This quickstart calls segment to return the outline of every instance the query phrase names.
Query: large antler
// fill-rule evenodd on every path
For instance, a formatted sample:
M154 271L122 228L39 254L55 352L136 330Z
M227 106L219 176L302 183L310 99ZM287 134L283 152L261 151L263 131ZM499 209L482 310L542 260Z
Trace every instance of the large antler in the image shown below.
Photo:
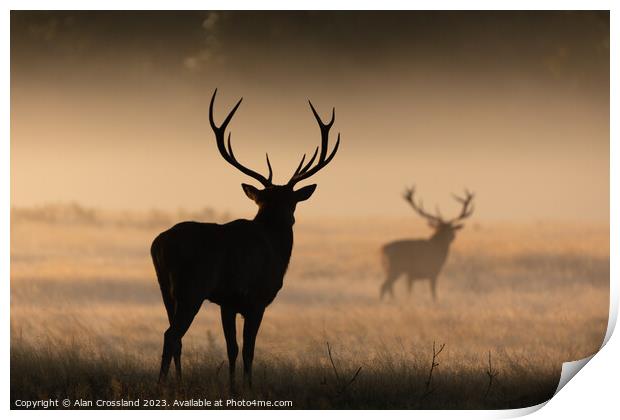
M419 204L416 204L414 198L415 190L415 186L405 190L403 197L419 215L425 218L433 224L441 224L445 223L440 214L438 209L437 211L438 215L433 215L425 211L423 207L422 201L420 200Z
M329 132L335 120L335 107L332 111L332 114L330 122L326 124L322 121L311 102L309 101L310 107L319 125L321 133L321 149L318 162L315 167L310 168L316 159L319 148L316 148L312 157L308 163L304 166L304 162L306 155L304 154L297 168L288 183L289 186L293 186L300 181L308 178L316 173L328 164L334 157L338 149L340 141L340 133L338 134L337 141L331 153L327 156L329 137Z
M269 173L268 178L240 164L235 157L231 145L231 133L228 133L227 148L225 142L225 131L227 126L244 98L240 99L219 127L215 124L213 116L213 108L217 90L216 88L211 99L209 110L209 118L211 127L215 133L217 146L220 153L227 162L245 174L257 180L265 187L272 186L272 168L267 154L266 157Z
M474 197L474 194L466 189L465 190L465 198L462 198L454 194L453 195L454 199L458 201L458 202L462 204L462 209L460 214L449 222L451 224L460 220L466 219L472 215L474 209L473 205L470 207L471 202Z

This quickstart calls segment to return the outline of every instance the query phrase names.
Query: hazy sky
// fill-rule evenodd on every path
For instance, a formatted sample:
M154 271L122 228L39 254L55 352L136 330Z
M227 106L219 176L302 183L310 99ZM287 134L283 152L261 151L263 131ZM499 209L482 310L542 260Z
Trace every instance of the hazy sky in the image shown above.
M429 208L438 202L446 215L458 210L450 195L466 186L477 192L476 216L482 219L546 220L606 220L609 216L609 13L601 12L11 12L11 201L16 206L70 201L110 208L199 208L208 206L252 217L254 208L238 184L252 181L224 162L217 152L207 116L212 89L219 88L216 116L219 121L241 95L245 99L230 126L237 158L245 164L265 173L264 152L270 152L277 182L286 182L303 153L310 153L319 142L319 131L306 102L311 99L325 119L333 105L337 108L333 137L342 132L341 149L331 165L309 181L320 184L313 198L297 211L309 215L403 216L412 212L399 196L406 185L415 183Z

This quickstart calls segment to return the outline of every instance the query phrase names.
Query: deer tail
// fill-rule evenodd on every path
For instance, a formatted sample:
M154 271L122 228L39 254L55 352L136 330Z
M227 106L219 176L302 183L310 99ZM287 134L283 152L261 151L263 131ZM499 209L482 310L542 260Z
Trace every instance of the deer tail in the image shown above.
M164 264L164 260L162 255L161 248L160 237L157 237L153 242L150 249L154 267L161 292L163 301L165 306L169 321L171 324L174 313L174 306L175 308L170 279Z

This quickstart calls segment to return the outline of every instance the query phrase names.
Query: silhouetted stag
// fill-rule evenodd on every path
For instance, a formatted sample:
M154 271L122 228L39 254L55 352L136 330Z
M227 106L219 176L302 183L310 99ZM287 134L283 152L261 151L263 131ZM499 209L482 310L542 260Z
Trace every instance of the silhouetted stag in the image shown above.
M210 124L215 134L217 147L222 157L231 165L262 184L264 189L258 189L251 185L241 184L245 194L259 206L254 220L236 220L226 224L182 222L156 237L150 249L170 325L165 332L159 382L167 377L172 358L174 359L177 378L181 381L181 359L182 339L205 299L219 305L229 361L230 388L234 389L235 366L238 349L236 338L236 317L238 313L244 317L242 357L246 382L251 386L252 365L256 338L265 308L273 301L283 284L283 279L292 253L294 214L297 203L309 199L315 190L316 184L293 190L297 183L310 177L326 166L335 157L340 141L340 133L332 152L327 156L329 131L335 120L335 108L329 123L324 124L310 102L310 107L320 127L321 137L320 154L318 146L311 159L304 165L305 154L290 180L284 185L273 185L272 170L268 155L266 156L269 173L267 178L239 163L232 150L230 133L225 144L225 130L242 101L242 97L218 128L214 121L212 112L217 89L211 99L209 113Z
M404 198L420 216L424 217L435 231L429 239L409 239L394 241L383 246L382 251L383 262L387 277L381 288L380 295L382 299L387 291L394 297L393 286L394 282L403 275L406 276L409 294L411 293L413 282L417 280L429 279L433 299L436 300L436 290L437 278L447 258L450 245L455 237L455 232L464 226L456 223L471 216L473 209L471 205L474 195L466 190L464 199L455 195L455 199L462 204L461 213L456 217L448 221L444 221L438 210L436 215L431 215L424 210L422 203L416 204L414 197L415 190L412 188L405 191Z

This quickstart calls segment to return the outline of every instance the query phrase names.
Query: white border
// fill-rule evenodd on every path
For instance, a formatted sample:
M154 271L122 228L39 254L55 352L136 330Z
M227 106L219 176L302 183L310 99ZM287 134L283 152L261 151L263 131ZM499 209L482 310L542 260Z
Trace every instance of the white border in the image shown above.
M618 130L617 121L618 107L618 88L617 84L618 64L618 35L615 3L609 0L589 1L572 0L556 1L547 0L495 1L467 1L449 0L430 2L413 2L385 0L380 3L365 0L345 2L327 1L323 0L287 2L281 1L262 1L258 4L248 1L212 1L180 0L169 2L155 0L148 2L110 0L82 2L76 1L11 1L5 2L7 8L1 18L3 41L0 48L6 61L1 71L5 93L10 90L10 68L7 61L10 56L10 10L114 9L123 10L157 9L162 10L212 10L257 9L310 9L375 9L379 6L383 9L458 10L611 10L611 126L610 161L611 165L610 195L611 215L610 226L611 294L610 321L605 339L607 345L591 361L578 380L572 381L540 411L535 414L539 418L583 418L583 416L612 417L617 411L615 384L619 372L617 356L620 352L618 342L611 335L617 319L618 287L618 241L620 237L618 226L618 216L620 209L618 201L619 176L618 165ZM5 368L1 388L3 397L0 401L3 411L9 409L9 372L10 284L10 219L10 94L5 94L3 102L2 136L0 142L0 192L4 200L0 210L0 270L3 276L2 291L4 317L0 329L5 341L0 350L0 356ZM390 416L408 418L412 416L428 418L495 418L519 416L534 412L546 404L517 410L488 411L389 411ZM16 418L26 418L45 415L55 418L81 418L86 414L82 411L48 412L29 412L11 411L9 415ZM174 417L179 416L203 419L205 415L222 417L239 416L239 412L174 411ZM351 414L359 418L387 412L338 411L334 412L320 412L324 416L340 416ZM292 413L283 411L253 412L250 416L275 418L289 417ZM154 418L169 418L170 412L155 411L148 414ZM295 417L308 418L317 414L308 411L296 411ZM89 411L88 415L97 418L110 417L110 413ZM132 411L114 411L113 416L127 417L132 416Z

